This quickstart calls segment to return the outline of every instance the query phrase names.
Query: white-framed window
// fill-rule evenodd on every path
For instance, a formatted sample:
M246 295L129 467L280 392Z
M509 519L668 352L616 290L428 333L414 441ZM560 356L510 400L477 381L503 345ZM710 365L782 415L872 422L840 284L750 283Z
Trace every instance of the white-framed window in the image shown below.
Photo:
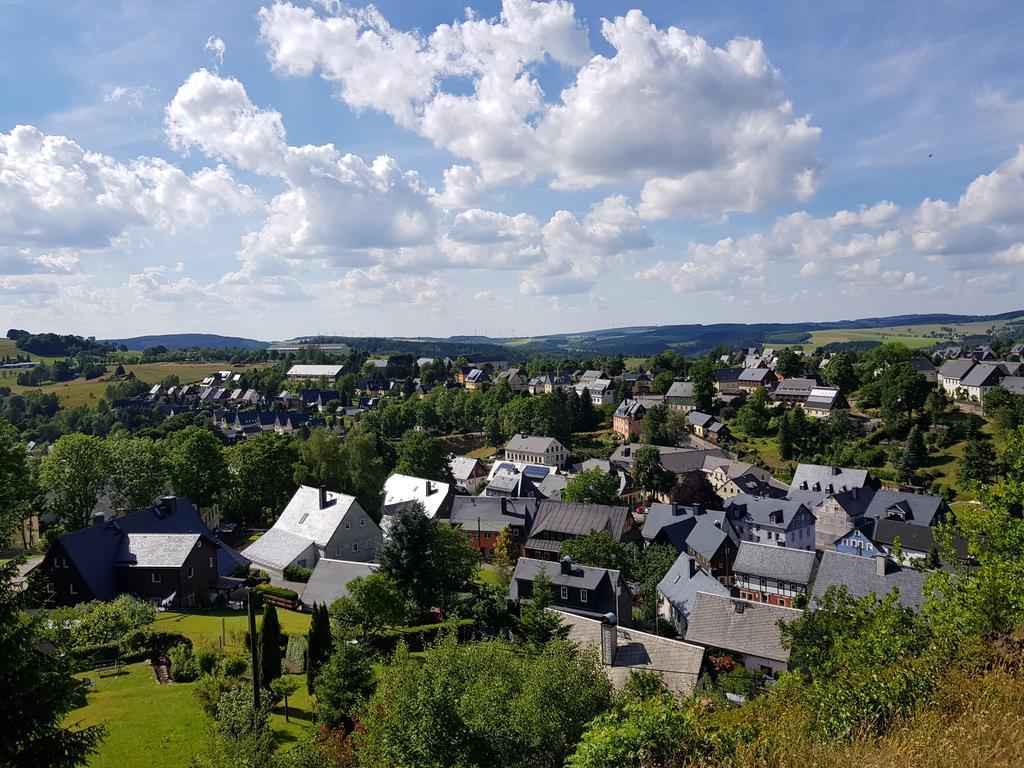
M344 528L346 529L350 529L351 525L349 521L345 521L344 524Z
M162 574L154 571L151 575L151 583L162 583Z
M187 579L192 579L194 576L194 567L189 567L187 574Z
M580 589L580 602L584 603L588 603L588 591L585 589Z
M352 552L358 552L359 546L358 542L353 542L352 545Z
M69 584L69 593L72 595L77 595L78 591L74 583L70 583L72 584Z
M560 586L560 597L564 600L568 599L568 586Z
M214 564L213 560L215 559L211 555L208 559L208 567L213 568Z
M363 519L361 518L359 522L360 526L364 526L365 524L365 519Z

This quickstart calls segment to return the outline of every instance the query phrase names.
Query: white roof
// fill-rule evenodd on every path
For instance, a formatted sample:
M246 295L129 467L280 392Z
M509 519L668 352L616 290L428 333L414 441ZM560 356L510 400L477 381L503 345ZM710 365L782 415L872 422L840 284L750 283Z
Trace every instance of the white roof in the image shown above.
M327 504L323 509L319 509L319 489L308 486L300 486L275 523L271 530L283 531L305 539L314 541L317 545L323 547L327 545L349 511L354 508L361 509L355 497L330 491L326 492Z
M479 459L461 456L453 456L449 462L453 475L456 480L468 480L472 472L479 463Z
M340 376L343 366L339 365L322 365L298 364L291 367L287 374L288 376L303 377L318 377L322 376L331 377L335 377Z
M386 481L384 487L384 506L386 514L396 514L403 505L415 500L422 501L427 516L432 518L436 516L442 504L452 491L449 484L401 474L393 474ZM427 486L429 482L431 492L427 494Z
M313 540L276 528L271 528L252 544L240 553L256 564L278 570L282 570L315 547Z

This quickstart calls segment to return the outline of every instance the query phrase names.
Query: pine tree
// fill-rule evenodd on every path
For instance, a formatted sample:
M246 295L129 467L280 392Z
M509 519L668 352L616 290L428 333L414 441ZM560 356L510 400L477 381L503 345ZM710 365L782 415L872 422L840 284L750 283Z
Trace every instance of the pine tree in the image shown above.
M914 425L908 434L906 447L898 462L898 469L902 478L906 481L912 480L915 472L924 464L927 457L927 452L919 426Z
M780 458L787 461L793 457L793 441L788 414L782 416L779 420L779 427L777 436Z
M12 561L0 566L0 684L9 696L13 695L0 710L0 765L16 768L72 768L85 764L90 754L94 754L103 734L103 727L73 728L62 727L66 716L80 704L81 683L72 677L68 656L39 641L41 619L30 617L21 610L22 593L12 586L19 561Z
M314 692L315 679L321 668L329 658L333 649L333 639L330 628L328 609L325 604L314 604L312 614L310 627L307 636L308 645L306 666L307 678L307 689L310 694Z
M281 676L281 664L282 660L281 645L281 631L276 609L271 603L264 603L262 623L259 635L258 644L260 671L260 685L269 689L271 682Z

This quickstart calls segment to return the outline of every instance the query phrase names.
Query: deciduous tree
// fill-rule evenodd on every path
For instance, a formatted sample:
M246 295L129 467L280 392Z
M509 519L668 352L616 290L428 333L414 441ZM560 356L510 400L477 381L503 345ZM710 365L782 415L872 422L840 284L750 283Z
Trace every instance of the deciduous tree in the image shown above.
M109 458L104 442L98 437L74 433L63 436L55 442L41 464L39 480L43 491L49 495L49 508L73 530L88 526L90 515L109 476Z
M598 504L615 504L619 497L619 475L612 473L606 473L597 467L579 472L570 478L562 492L561 497L563 501L574 502L582 502L587 501Z
M403 620L405 607L401 594L393 578L386 573L378 572L354 579L347 586L348 594L339 598L331 605L330 613L342 628L357 628L364 639L368 634L376 633L385 628L399 624Z
M170 435L161 442L163 464L166 475L176 494L186 497L198 507L205 507L214 503L228 483L228 470L220 440L208 429L197 426L189 426Z

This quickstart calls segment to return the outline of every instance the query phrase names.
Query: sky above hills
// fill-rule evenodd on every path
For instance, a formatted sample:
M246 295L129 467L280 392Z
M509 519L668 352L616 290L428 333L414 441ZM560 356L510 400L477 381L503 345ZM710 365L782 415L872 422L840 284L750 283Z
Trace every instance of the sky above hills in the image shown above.
M1019 307L1024 269L1024 5L1018 2L816 2L476 2L385 0L372 6L323 2L0 2L0 325L110 337L163 332L205 331L273 339L318 332L351 335L524 335L636 324L826 320L931 311L992 313Z

